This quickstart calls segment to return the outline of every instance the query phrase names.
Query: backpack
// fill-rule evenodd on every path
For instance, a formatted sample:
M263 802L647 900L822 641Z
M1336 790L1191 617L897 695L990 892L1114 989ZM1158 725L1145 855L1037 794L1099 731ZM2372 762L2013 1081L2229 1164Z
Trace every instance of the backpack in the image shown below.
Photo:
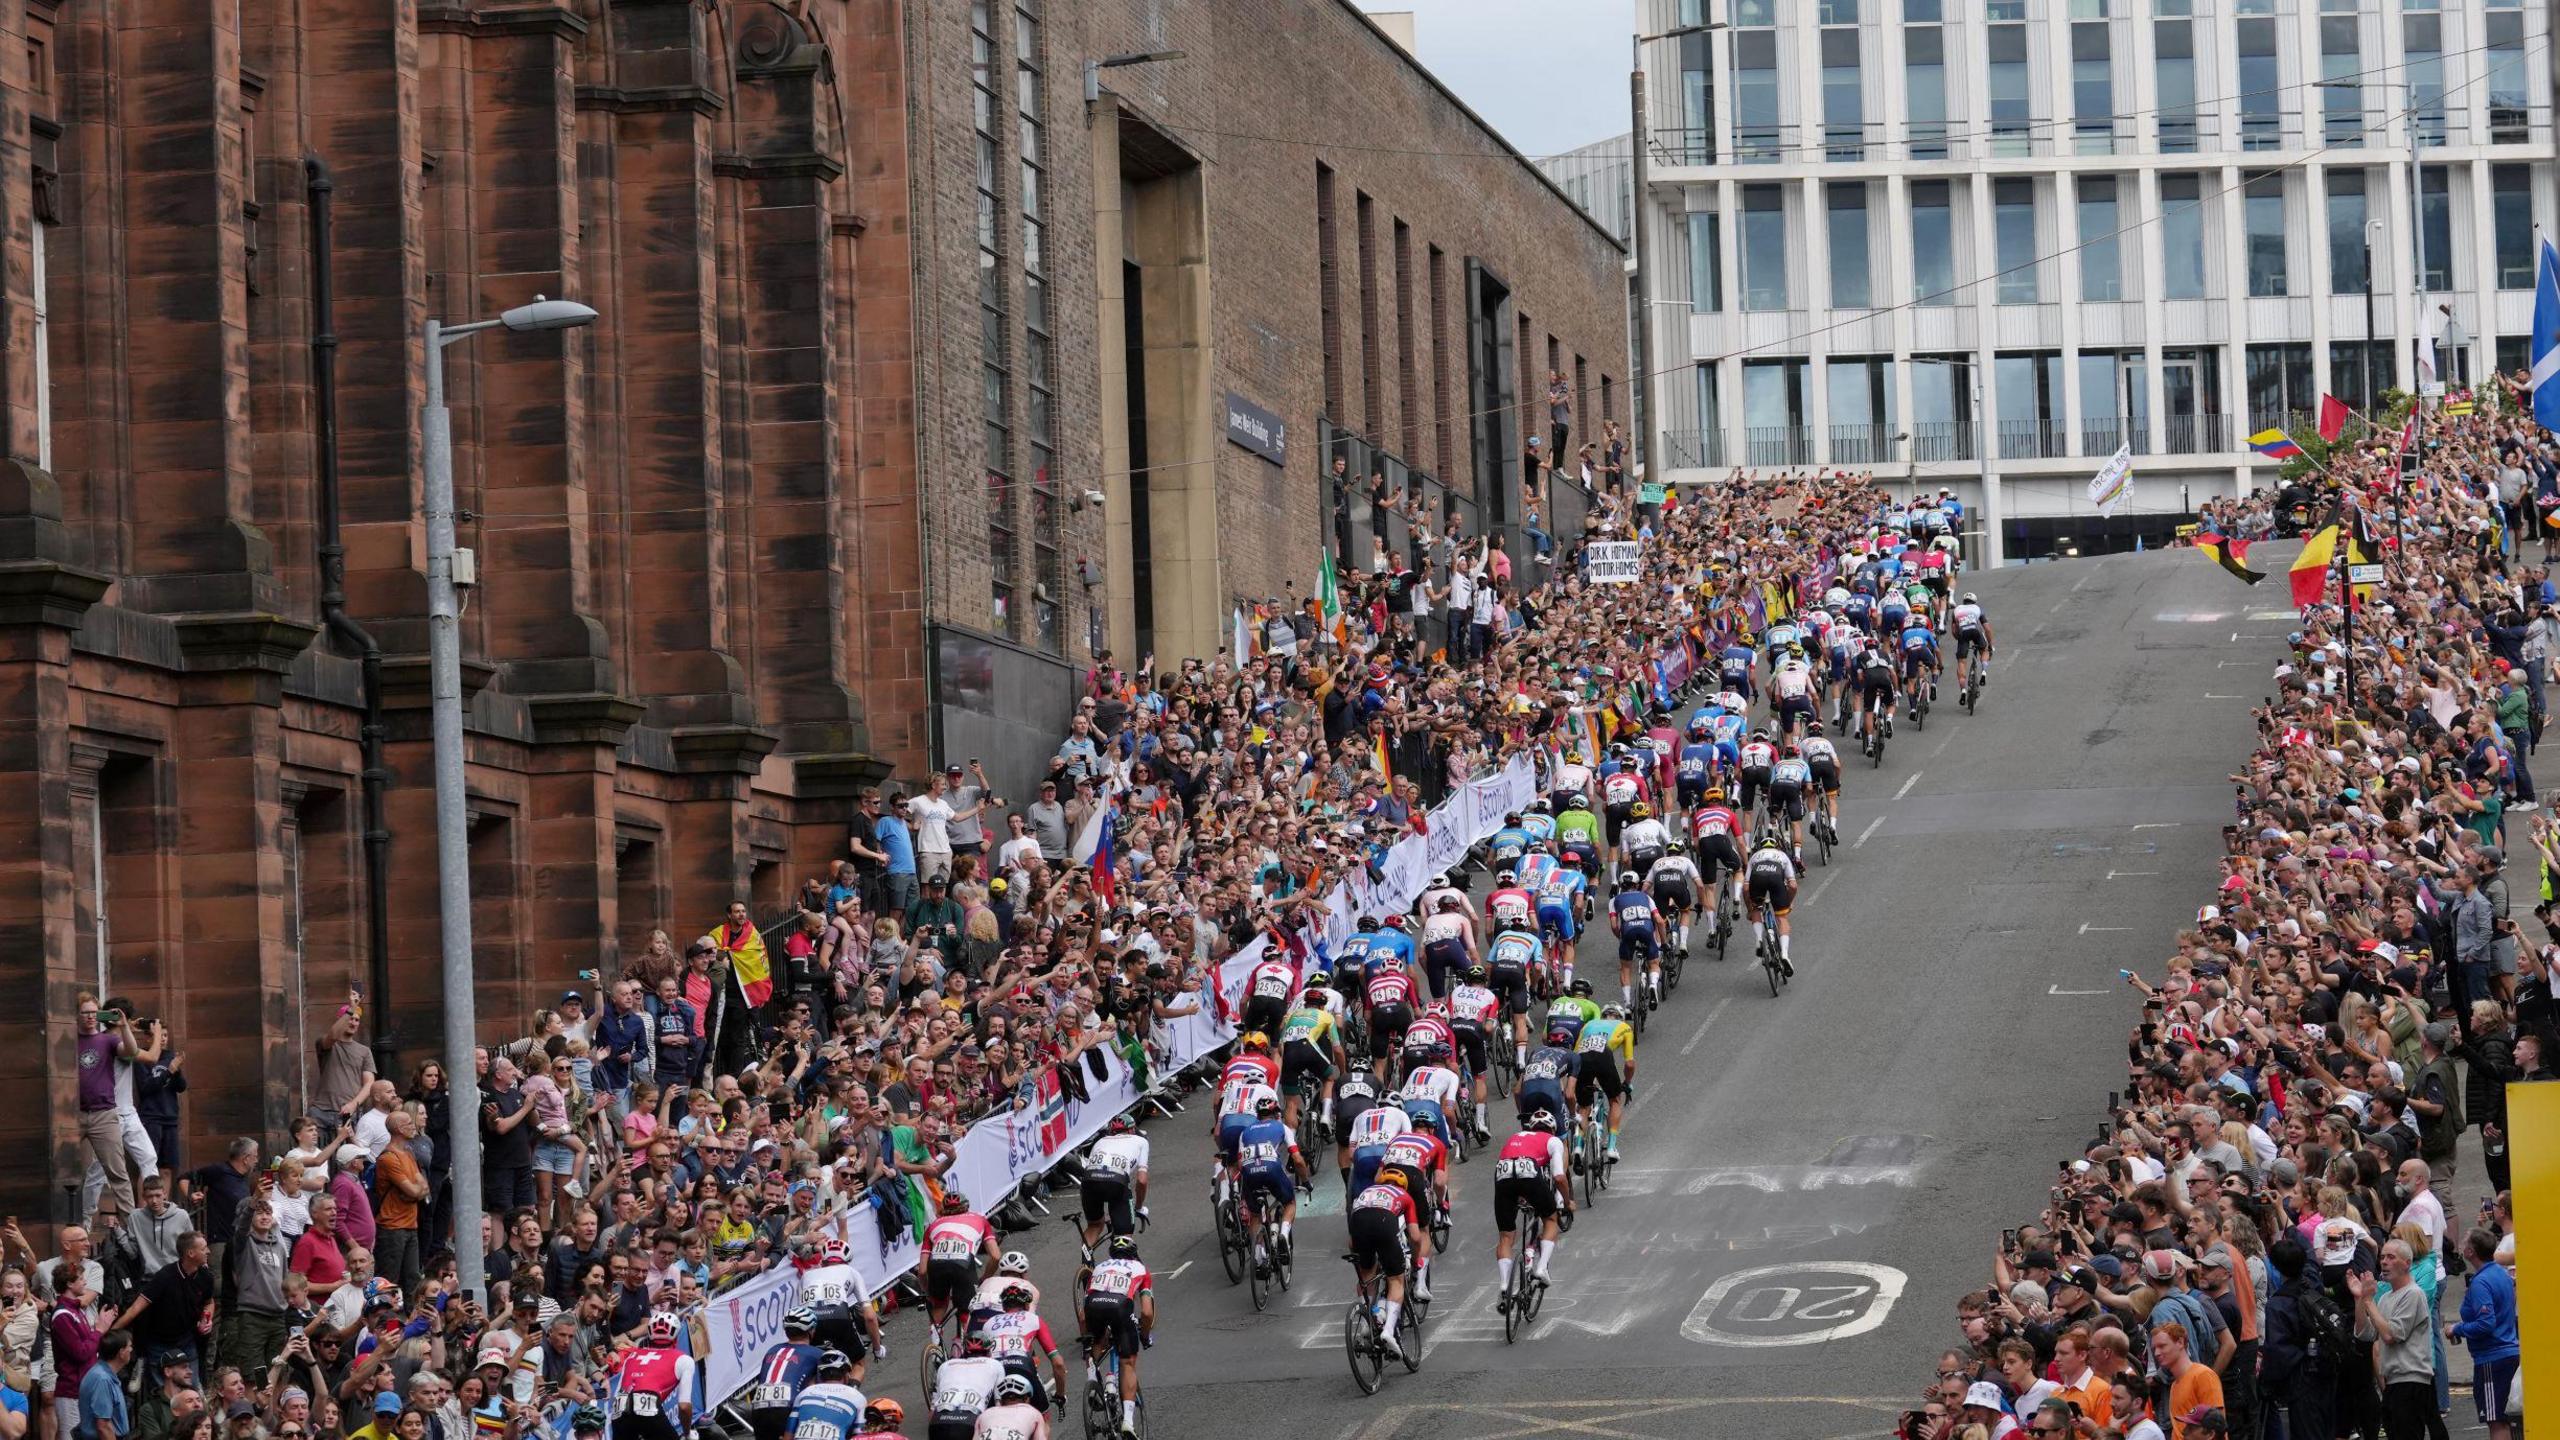
M2352 1327L2345 1312L2322 1285L2302 1287L2295 1295L2296 1306L2306 1337L2314 1343L2306 1347L2307 1354L2316 1360L2335 1361L2353 1353L2356 1345Z

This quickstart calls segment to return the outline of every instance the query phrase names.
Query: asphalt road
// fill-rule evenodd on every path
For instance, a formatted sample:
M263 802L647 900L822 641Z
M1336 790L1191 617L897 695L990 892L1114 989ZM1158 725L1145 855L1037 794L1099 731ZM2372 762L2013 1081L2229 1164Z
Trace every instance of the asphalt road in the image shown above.
M2251 708L2290 626L2279 587L2245 588L2193 553L2170 552L2023 567L1975 577L2002 651L1979 715L1963 715L1950 685L1924 733L1904 723L1880 770L1849 757L1840 854L1807 877L1795 912L1798 979L1774 1000L1747 959L1696 959L1640 1046L1637 1094L1614 1184L1559 1248L1544 1313L1519 1345L1505 1345L1494 1309L1489 1166L1456 1166L1457 1241L1437 1267L1424 1367L1363 1398L1352 1384L1339 1339L1351 1276L1340 1261L1339 1185L1326 1158L1299 1223L1299 1287L1261 1315L1223 1275L1207 1226L1208 1107L1154 1123L1154 1222L1143 1251L1158 1275L1159 1343L1144 1359L1149 1432L1369 1440L1454 1434L1644 1437L1749 1432L1781 1439L1884 1434L1952 1333L1955 1295L1982 1282L1998 1229L2038 1210L2055 1167L2095 1129L2135 1006L2117 968L2156 968L2165 936L2208 889L2231 804L2226 772L2247 749ZM1075 1254L1066 1226L1014 1238L1029 1249L1062 1329ZM898 1320L883 1388L913 1406L915 1323Z

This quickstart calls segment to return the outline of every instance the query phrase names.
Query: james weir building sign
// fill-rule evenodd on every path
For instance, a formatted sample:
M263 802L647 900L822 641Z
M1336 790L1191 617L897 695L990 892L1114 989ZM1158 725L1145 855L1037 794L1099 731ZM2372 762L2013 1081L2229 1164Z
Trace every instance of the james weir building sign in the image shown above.
M1252 451L1274 464L1286 467L1286 422L1277 414L1231 391L1223 394L1226 437L1233 443Z

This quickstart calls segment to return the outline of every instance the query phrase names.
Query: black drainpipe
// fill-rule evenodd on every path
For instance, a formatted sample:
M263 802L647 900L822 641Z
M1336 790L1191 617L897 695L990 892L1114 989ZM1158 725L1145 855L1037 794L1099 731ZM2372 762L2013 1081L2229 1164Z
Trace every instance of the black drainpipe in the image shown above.
M370 988L366 1006L378 1064L388 1065L396 1036L391 1024L388 897L390 840L384 799L389 777L383 757L384 722L380 647L371 634L349 616L345 607L345 551L342 539L335 361L338 343L333 318L332 173L326 161L314 154L305 159L312 265L312 353L314 373L322 618L328 630L361 656L364 717L360 733Z

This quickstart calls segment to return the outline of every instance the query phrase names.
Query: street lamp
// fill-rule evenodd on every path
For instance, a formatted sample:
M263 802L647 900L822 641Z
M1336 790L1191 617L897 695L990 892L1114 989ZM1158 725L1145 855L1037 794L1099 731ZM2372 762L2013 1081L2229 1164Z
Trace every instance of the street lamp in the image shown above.
M2369 218L2365 223L2363 236L2364 298L2364 337L2362 366L2363 378L2362 404L2369 416L2378 409L2378 392L2375 388L2372 345L2375 335L2374 305L2375 301L2374 256L2385 223L2378 218Z
M454 1235L459 1285L465 1295L485 1296L484 1254L475 1231L483 1210L474 992L457 589L476 582L476 563L466 561L463 575L456 576L455 510L449 411L445 401L442 352L446 346L488 329L501 328L522 334L586 327L598 314L585 304L536 296L531 303L506 310L496 317L448 327L431 318L425 328L425 399L422 412L432 722L446 1075L450 1098Z
M1141 52L1125 52L1083 62L1084 99L1089 105L1098 102L1101 92L1099 72L1104 69L1125 67L1187 58L1187 52L1181 49L1165 49Z
M1631 38L1630 102L1631 112L1634 283L1635 289L1635 382L1644 413L1639 441L1642 455L1654 477L1668 484L1668 456L1661 443L1661 410L1654 384L1648 232L1649 226L1647 82L1641 54L1644 44L1725 29L1724 21L1709 21L1679 26L1655 34L1635 33Z

